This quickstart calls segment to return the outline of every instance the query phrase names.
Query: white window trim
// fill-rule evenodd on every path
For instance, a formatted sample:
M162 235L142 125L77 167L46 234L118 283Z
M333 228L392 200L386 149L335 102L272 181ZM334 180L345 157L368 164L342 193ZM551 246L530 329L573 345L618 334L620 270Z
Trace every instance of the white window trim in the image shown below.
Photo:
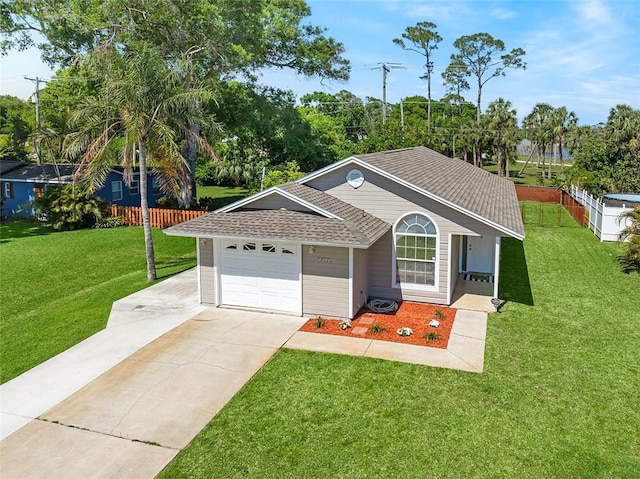
M422 211L410 211L401 215L394 224L392 230L392 271L391 286L396 289L401 289L409 291L439 291L440 247L441 236L439 228L437 224L430 215ZM396 280L397 276L396 236L396 229L401 220L412 214L421 215L428 219L434 226L436 230L436 254L434 268L434 285L422 285L410 283L401 283Z
M117 180L111 182L111 201L121 201L123 198L123 185L122 181ZM119 184L119 192L118 190L114 190L114 186L115 184ZM119 198L115 198L113 194L117 192L119 193Z

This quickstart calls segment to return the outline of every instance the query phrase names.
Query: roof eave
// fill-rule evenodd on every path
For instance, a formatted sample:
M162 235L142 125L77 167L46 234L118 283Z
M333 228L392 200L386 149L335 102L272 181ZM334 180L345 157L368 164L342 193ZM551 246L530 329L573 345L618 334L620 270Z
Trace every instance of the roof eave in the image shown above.
M431 199L451 208L512 237L520 240L524 239L524 235L518 233L503 225L501 225L478 214L472 212L456 204L415 185L410 182L397 177L360 159L356 156L352 156L337 163L335 163L302 178L296 182L303 184L316 178L350 163L354 163L364 168L367 168L376 173L417 192Z

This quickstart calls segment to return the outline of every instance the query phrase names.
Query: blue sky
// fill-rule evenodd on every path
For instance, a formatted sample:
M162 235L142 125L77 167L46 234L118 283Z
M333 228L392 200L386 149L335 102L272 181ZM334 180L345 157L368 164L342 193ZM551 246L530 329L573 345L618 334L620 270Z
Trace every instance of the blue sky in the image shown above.
M352 69L351 79L345 83L304 79L286 70L264 72L262 83L293 90L298 95L318 90L334 93L344 88L361 97L369 96L382 98L381 71L372 69L380 62L400 62L406 69L393 70L388 74L387 101L394 102L411 95L426 95L426 82L418 78L424 74L422 56L393 45L392 39L400 36L406 27L421 21L434 22L443 40L434 57L435 69L432 82L432 97L439 100L445 93L439 76L448 63L454 40L463 35L485 32L504 41L508 50L519 46L526 51L527 70L507 71L507 76L490 80L483 90L483 111L489 102L500 97L510 100L522 119L537 102L547 102L557 107L565 106L577 114L581 124L594 124L606 120L610 109L621 102L640 109L640 3L633 0L518 1L370 0L306 0L312 10L311 23L327 28L327 33L345 45L345 56L351 61ZM0 85L2 94L11 94L24 98L33 92L33 84L22 77L38 75L47 78L51 76L51 71L40 63L38 51L27 51L2 58ZM476 93L474 87L464 96L474 102Z

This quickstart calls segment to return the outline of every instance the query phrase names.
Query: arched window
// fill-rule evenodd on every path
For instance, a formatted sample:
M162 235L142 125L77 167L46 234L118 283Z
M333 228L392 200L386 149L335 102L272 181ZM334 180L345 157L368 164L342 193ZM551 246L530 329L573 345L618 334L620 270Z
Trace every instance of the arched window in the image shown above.
M416 213L411 213L400 219L396 224L394 232L396 265L396 282L401 285L435 286L435 280L437 267L436 260L437 256L438 236L435 224L427 216Z

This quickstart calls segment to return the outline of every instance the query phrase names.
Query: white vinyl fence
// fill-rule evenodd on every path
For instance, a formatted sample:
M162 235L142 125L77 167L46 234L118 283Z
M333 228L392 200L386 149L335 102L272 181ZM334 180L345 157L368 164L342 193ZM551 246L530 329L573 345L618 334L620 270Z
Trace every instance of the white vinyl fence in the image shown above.
M584 190L580 190L572 185L570 191L571 196L577 201L585 207L589 220L588 226L601 241L618 241L620 232L627 226L630 225L630 220L620 221L619 216L624 212L633 208L627 207L609 207L602 203L600 199L594 197Z

